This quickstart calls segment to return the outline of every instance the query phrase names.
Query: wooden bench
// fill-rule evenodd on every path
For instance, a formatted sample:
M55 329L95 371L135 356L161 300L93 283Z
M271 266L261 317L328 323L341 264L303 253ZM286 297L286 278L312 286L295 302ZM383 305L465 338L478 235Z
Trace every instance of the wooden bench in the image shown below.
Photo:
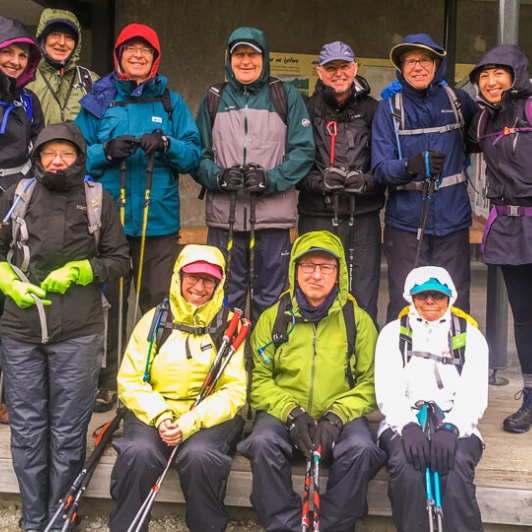
M207 226L187 226L181 228L179 243L182 244L205 244L207 241ZM475 220L469 230L470 244L480 244L482 240L483 224ZM294 228L291 233L291 237L292 241L297 237L297 232Z

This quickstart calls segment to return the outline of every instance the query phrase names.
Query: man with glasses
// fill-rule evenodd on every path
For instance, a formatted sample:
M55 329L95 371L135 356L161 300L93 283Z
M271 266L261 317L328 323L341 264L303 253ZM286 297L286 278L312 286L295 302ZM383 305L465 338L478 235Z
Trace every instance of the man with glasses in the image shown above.
M408 304L400 318L386 325L379 335L375 358L375 388L379 408L384 417L379 428L379 445L387 454L390 477L388 491L392 507L392 517L397 531L429 531L428 499L425 482L428 475L434 491L437 482L441 488L441 507L431 508L437 515L441 510L445 530L483 531L480 512L475 495L474 473L483 451L483 443L477 426L487 406L488 394L488 348L486 340L471 318L454 307L458 292L448 272L440 267L426 266L411 270L404 284L404 299Z
M124 228L129 241L134 275L137 287L140 279L140 291L137 295L141 313L145 313L165 298L178 252L178 233L180 228L179 173L187 174L197 166L200 149L199 134L190 111L179 95L167 88L167 78L158 74L161 52L158 35L152 28L141 24L130 24L121 31L116 42L113 55L115 71L94 84L92 92L81 100L82 109L76 120L88 143L88 167L93 177L101 182L111 193L118 207L124 209ZM106 295L112 306L109 318L107 365L100 378L100 391L95 410L104 411L112 407L116 396L116 369L118 334L119 285L115 283L107 285ZM127 298L132 278L124 278L123 291L122 332L126 332ZM153 168L148 168L149 159L153 160ZM121 339L125 346L125 333Z
M266 530L301 530L302 502L292 484L290 459L303 455L309 461L314 452L320 450L323 461L330 465L328 482L321 499L321 530L340 532L353 530L357 521L365 515L368 483L384 463L384 455L373 441L365 416L375 409L373 370L374 351L377 332L369 314L354 304L351 314L343 309L354 301L348 292L348 274L343 247L339 238L327 231L316 231L301 236L294 242L289 263L289 294L264 312L255 327L251 340L254 365L249 401L257 411L252 434L238 446L239 452L250 459L253 476L251 501L261 524ZM283 324L281 337L274 338L279 322ZM350 335L348 331L356 331L356 335Z
M388 264L389 300L387 315L388 322L396 318L403 305L402 294L405 278L414 265L419 247L419 264L440 265L449 271L458 289L458 307L469 311L470 266L468 229L472 222L464 164L464 135L478 107L464 91L446 86L446 51L426 34L408 36L391 50L390 59L397 70L397 80L384 91L375 116L372 133L372 170L376 181L389 188L385 215L384 250ZM422 216L422 204L428 211L427 216Z
M316 157L311 172L296 186L300 191L298 202L299 221L298 234L319 230L334 231L341 239L348 262L350 289L360 307L367 311L377 324L377 306L380 272L381 227L379 213L384 204L384 187L376 184L370 171L371 126L378 102L370 96L370 88L366 80L357 74L358 68L353 51L348 45L340 41L323 45L319 57L317 71L319 78L313 95L307 105L313 128L316 151Z

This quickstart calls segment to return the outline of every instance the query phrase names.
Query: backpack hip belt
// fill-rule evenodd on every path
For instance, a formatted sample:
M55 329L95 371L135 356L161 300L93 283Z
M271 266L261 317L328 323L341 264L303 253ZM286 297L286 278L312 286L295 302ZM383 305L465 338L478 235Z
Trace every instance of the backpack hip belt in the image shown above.
M19 166L10 168L6 168L0 169L0 177L5 177L19 173L26 175L30 170L32 165L31 160L28 159L25 163Z
M435 191L443 188L463 183L467 181L467 177L464 171L463 172L443 177L441 182L437 182L434 189ZM411 182L407 184L395 187L395 190L409 191L414 190L422 191L424 183L423 181L418 181L414 182Z
M480 247L481 252L484 252L485 244L490 230L493 223L498 216L508 216L513 217L532 216L532 207L508 205L497 205L493 206L487 219L484 228L481 246Z

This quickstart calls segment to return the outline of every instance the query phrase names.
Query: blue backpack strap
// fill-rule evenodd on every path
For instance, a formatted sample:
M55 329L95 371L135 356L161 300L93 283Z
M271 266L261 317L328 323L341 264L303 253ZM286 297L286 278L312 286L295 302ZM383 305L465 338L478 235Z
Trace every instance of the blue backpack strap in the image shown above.
M33 100L31 95L24 87L21 92L21 96L22 102L27 114L30 119L30 122L33 123Z

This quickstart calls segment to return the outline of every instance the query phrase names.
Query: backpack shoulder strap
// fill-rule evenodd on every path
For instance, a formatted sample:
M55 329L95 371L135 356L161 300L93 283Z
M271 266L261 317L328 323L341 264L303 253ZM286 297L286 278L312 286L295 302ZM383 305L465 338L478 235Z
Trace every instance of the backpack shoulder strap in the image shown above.
M354 388L356 383L353 374L351 363L351 358L355 356L356 336L357 334L355 318L355 300L348 295L347 301L346 302L342 309L343 316L345 324L347 336L347 344L346 367L345 374L351 390Z
M404 119L403 100L401 92L394 93L388 100L390 108L391 115L394 126L394 130L399 159L402 159L402 151L400 141L400 137L399 132L404 129Z
M10 214L12 229L12 238L9 251L7 257L8 262L11 263L14 252L15 245L22 254L22 261L20 268L25 274L28 270L30 259L30 250L27 243L29 236L25 220L26 213L34 190L36 181L35 178L24 178L18 183L15 191L14 202Z
M406 366L412 355L412 331L409 325L409 319L408 314L402 314L400 317L399 349L403 359L403 366Z
M285 125L287 125L288 115L288 97L284 86L284 82L278 78L270 76L268 81L269 85L269 92L272 103L276 112L282 120Z
M21 92L21 96L23 105L29 118L31 123L33 123L33 100L31 95L27 89L23 88Z
M481 111L477 124L477 139L480 144L484 136L486 130L487 120L487 109L485 108Z
M84 182L85 193L87 208L87 214L89 223L88 228L90 234L94 235L97 251L99 246L102 214L103 190L102 184L93 180L90 176L86 176Z
M287 291L280 296L279 301L276 318L272 330L272 342L275 348L276 349L289 340L288 339L289 335L296 321L295 315L294 315L292 310L290 292Z
M220 101L224 91L227 85L227 82L223 82L212 85L209 89L207 93L207 106L210 119L211 129L213 128L215 119L217 114Z
M525 105L525 116L527 121L530 126L532 126L532 96L526 100Z
M76 67L79 83L85 94L85 95L91 92L93 82L92 75L91 71L84 67L78 65Z
M173 109L171 102L170 92L168 88L166 87L163 94L161 98L161 100L163 107L167 113L170 121L172 117Z

